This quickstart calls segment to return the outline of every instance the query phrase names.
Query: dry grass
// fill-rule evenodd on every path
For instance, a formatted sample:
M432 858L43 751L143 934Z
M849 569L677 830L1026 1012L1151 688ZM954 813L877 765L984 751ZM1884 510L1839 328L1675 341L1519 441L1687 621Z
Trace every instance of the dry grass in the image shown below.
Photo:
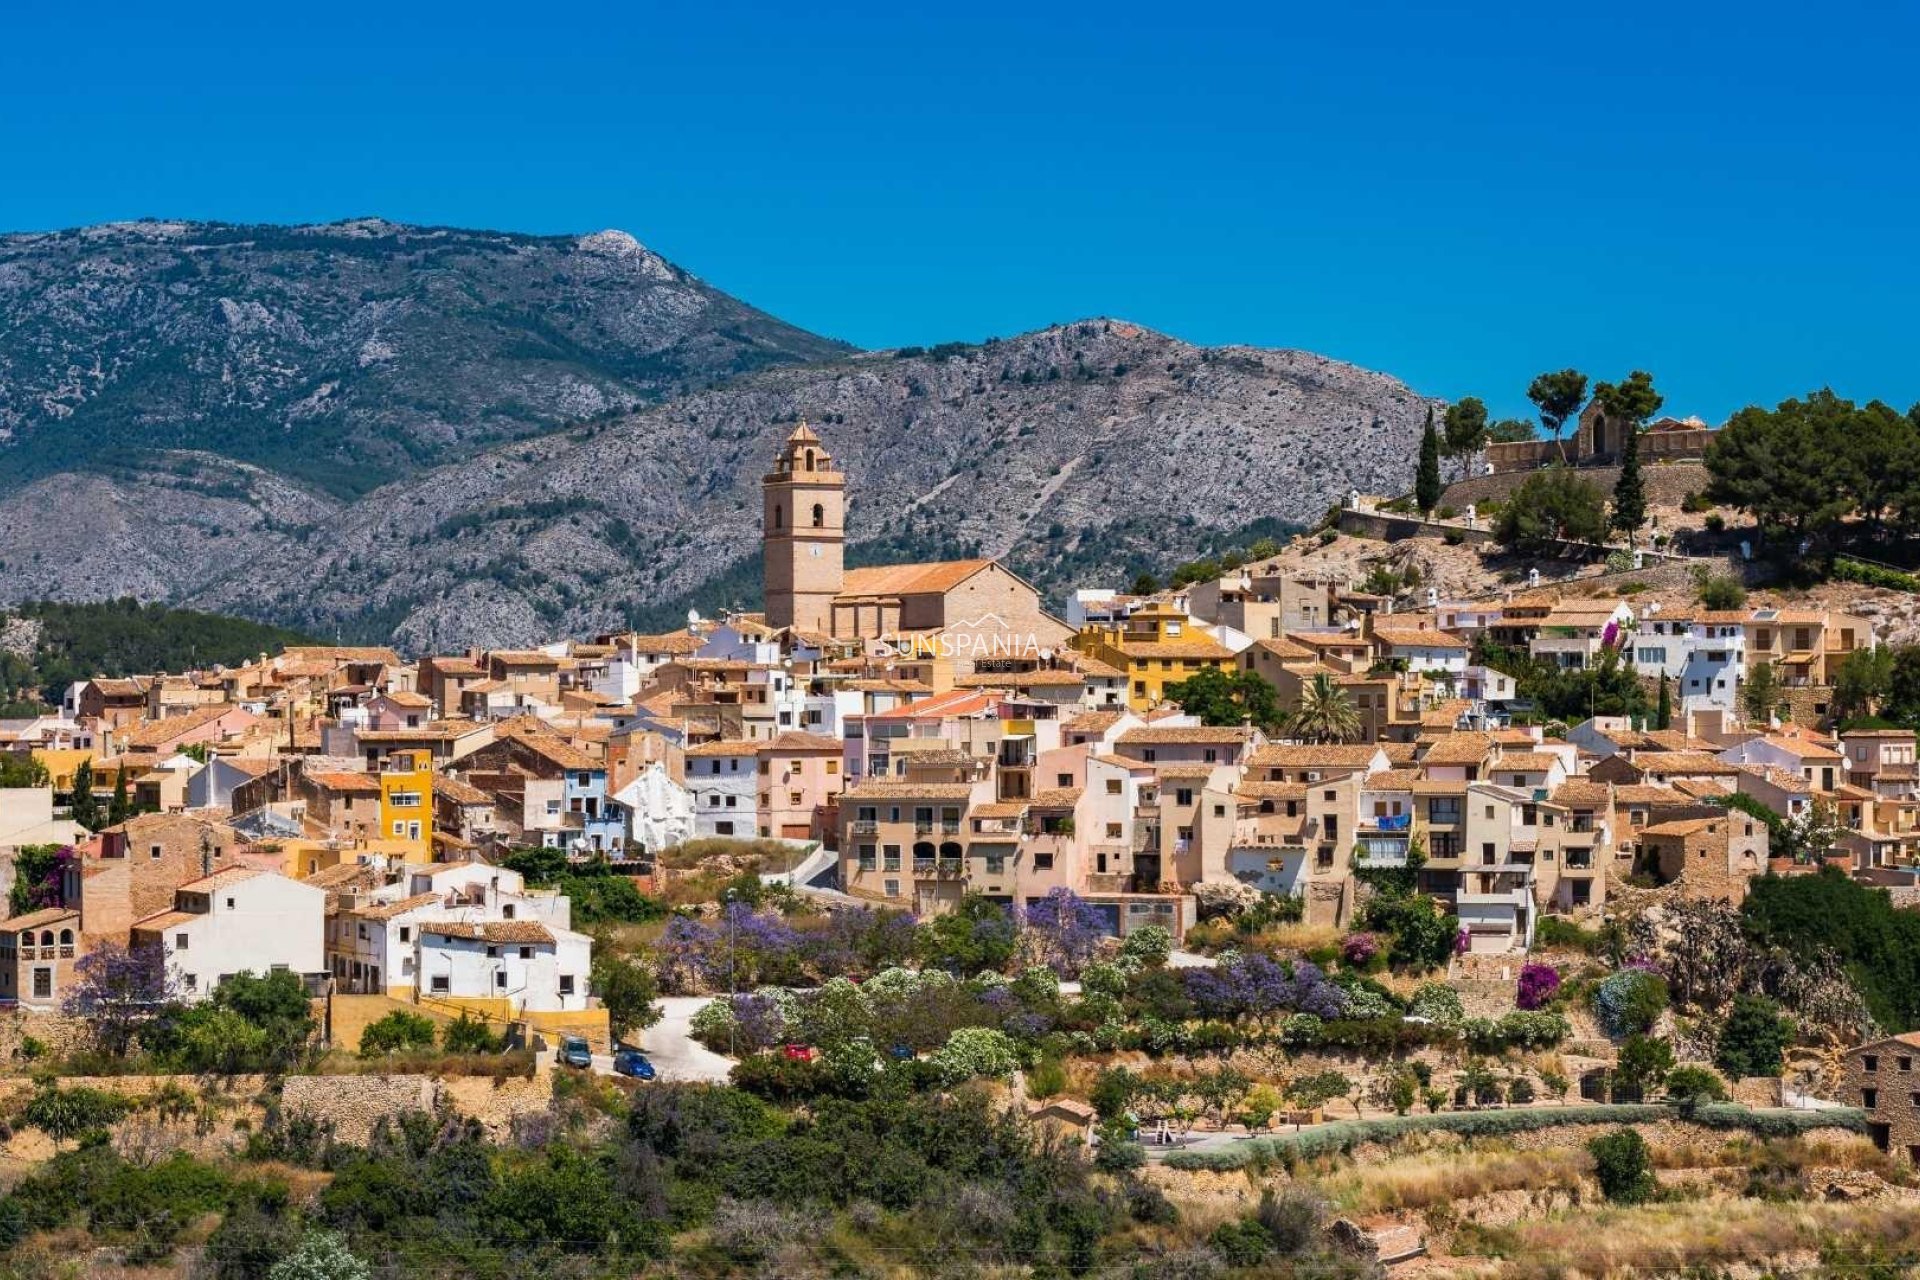
M753 861L764 872L786 871L804 859L806 848L770 839L754 839L748 840L713 837L692 840L662 851L658 856L659 863L668 868L684 870L696 868L707 859L720 856Z
M1434 1151L1381 1164L1365 1165L1320 1180L1319 1186L1344 1209L1360 1215L1422 1208L1507 1190L1576 1189L1592 1162L1583 1148L1569 1147L1537 1151L1505 1152Z
M1322 948L1337 946L1345 935L1344 931L1334 926L1294 922L1276 925L1256 933L1244 945L1284 957Z
M1710 1209L1700 1203L1668 1203L1563 1216L1479 1235L1503 1260L1496 1274L1509 1280L1566 1280L1570 1277L1673 1275L1811 1254L1838 1240L1882 1251L1920 1249L1920 1214L1909 1201L1783 1204L1739 1199L1713 1202Z

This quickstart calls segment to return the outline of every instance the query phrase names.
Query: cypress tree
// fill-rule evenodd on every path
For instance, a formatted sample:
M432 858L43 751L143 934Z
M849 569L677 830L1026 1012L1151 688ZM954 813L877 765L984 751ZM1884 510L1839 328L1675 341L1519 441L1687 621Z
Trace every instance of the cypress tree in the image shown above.
M127 820L132 814L132 808L127 786L127 774L124 767L116 773L116 781L108 811L108 825L117 825Z
M99 806L92 790L92 770L90 761L82 761L76 770L74 775L70 808L70 814L73 821L91 831L99 828Z
M1442 490L1439 461L1440 451L1433 411L1429 405L1421 441L1415 488L1415 504L1422 513L1430 512L1438 505Z
M1646 518L1646 500L1638 453L1639 431L1636 424L1628 421L1620 455L1620 473L1614 490L1610 526L1627 535L1630 540Z
M1671 700L1668 676L1663 673L1660 680L1656 716L1656 729L1665 731L1671 728Z

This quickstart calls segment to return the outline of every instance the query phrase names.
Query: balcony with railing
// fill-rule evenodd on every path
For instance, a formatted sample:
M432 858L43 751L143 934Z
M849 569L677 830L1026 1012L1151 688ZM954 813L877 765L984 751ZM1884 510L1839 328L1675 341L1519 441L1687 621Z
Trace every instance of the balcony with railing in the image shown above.
M921 878L948 879L960 879L965 877L965 859L958 857L926 858L917 857L913 861L915 876Z
M1237 848L1261 848L1287 846L1299 846L1311 843L1319 838L1318 819L1277 814L1261 814L1236 820L1232 845Z

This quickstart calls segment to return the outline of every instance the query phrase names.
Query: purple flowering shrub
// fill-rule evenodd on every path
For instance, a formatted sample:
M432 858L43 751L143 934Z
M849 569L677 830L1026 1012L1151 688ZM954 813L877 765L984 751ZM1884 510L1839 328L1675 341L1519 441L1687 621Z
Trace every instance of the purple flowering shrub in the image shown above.
M1342 944L1342 957L1348 965L1357 968L1365 968L1380 952L1379 940L1372 934L1367 932L1358 932L1349 935Z
M1310 1013L1324 1019L1338 1019L1346 1010L1346 995L1316 966L1303 960L1288 967L1259 952L1237 955L1214 967L1181 970L1186 993L1200 1015L1217 1018L1264 1017L1278 1013Z
M1519 975L1516 1002L1519 1009L1530 1011L1538 1010L1545 1006L1557 992L1561 984L1561 978L1557 970L1552 965L1541 963L1529 963L1524 965Z

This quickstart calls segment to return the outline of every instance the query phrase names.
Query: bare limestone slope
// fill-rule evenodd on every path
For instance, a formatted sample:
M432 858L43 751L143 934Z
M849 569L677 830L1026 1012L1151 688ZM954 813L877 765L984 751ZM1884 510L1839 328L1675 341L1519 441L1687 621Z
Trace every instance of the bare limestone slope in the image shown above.
M1197 348L1123 322L1091 321L937 355L860 357L827 365L767 371L627 418L496 450L372 495L307 533L300 556L277 556L185 594L195 604L365 633L368 619L412 642L514 641L614 625L695 590L757 551L760 476L792 421L812 420L850 478L853 558L915 558L976 552L1003 556L1054 593L1185 555L1211 531L1239 529L1256 521L1310 522L1350 486L1375 491L1406 485L1426 402L1392 379L1302 352ZM753 604L756 573L719 585L707 604Z
M758 481L780 437L801 417L817 424L851 477L853 562L983 553L1005 556L1050 594L1166 566L1212 544L1313 520L1350 487L1385 493L1406 487L1425 402L1396 380L1303 352L1195 347L1120 321L1092 320L983 344L863 354L795 328L719 292L617 231L563 238L412 227L372 219L300 228L149 222L0 237L0 601L124 596L218 608L328 634L423 644L502 643L674 618L684 607L757 604Z

